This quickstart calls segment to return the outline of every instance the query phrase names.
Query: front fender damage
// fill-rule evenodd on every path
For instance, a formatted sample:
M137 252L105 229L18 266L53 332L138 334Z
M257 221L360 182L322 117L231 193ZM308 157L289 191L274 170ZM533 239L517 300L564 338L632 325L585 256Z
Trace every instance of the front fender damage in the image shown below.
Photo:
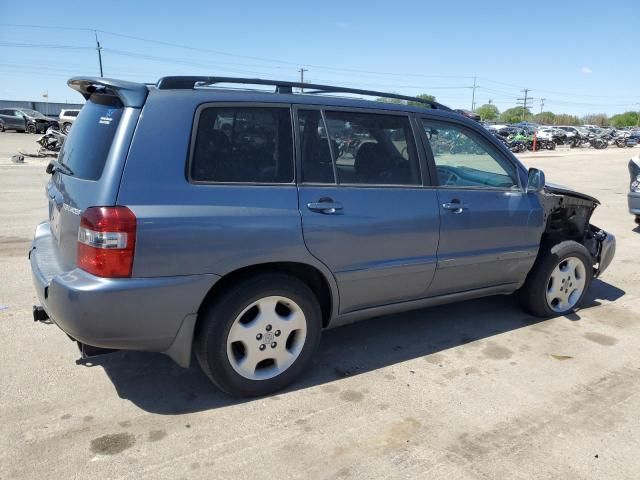
M610 264L615 253L615 237L611 234L590 223L591 217L595 209L600 203L597 199L565 188L552 185L548 185L542 193L541 198L545 213L546 227L541 241L555 244L565 240L573 240L584 245L592 256L594 272L596 278L603 273Z

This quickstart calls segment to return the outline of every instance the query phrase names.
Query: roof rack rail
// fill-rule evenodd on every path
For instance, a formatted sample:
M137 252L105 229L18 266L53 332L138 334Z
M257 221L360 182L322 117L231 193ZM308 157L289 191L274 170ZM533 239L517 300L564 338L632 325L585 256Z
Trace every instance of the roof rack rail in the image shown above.
M433 109L447 110L451 112L450 108L437 102L416 97L384 92L318 84L253 78L224 77L206 76L170 76L161 78L155 86L160 90L170 89L191 89L223 83L250 85L267 85L276 87L276 93L290 94L293 93L293 88L308 89L313 91L303 92L307 94L330 93L345 93L394 99L416 102L426 105Z

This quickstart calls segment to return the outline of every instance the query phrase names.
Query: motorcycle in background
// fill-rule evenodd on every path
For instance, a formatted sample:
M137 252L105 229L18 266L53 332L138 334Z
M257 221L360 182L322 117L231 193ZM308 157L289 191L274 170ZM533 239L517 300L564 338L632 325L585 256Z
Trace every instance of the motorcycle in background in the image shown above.
M61 149L66 139L66 135L55 129L49 128L44 135L43 135L36 141L40 146L38 153L39 156L57 156Z

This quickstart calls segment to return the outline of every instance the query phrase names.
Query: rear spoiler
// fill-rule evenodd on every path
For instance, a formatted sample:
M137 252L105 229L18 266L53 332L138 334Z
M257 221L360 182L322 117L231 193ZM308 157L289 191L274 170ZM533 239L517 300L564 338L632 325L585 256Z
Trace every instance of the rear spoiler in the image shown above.
M141 108L144 104L147 96L149 92L148 87L144 84L114 79L94 77L73 77L67 81L68 86L77 91L87 100L94 93L104 93L114 95L118 97L126 107Z

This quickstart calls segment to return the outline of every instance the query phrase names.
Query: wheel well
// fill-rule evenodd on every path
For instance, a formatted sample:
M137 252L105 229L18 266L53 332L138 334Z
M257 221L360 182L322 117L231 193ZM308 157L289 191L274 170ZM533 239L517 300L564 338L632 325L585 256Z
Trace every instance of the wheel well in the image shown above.
M548 219L546 228L542 236L541 243L553 245L566 240L572 240L584 245L595 259L598 252L598 244L594 236L593 230L589 223L594 207L589 205L566 202L565 204L553 210L550 214Z
M231 272L225 275L210 289L199 307L198 314L223 291L232 285L244 279L257 274L272 272L277 272L286 273L296 277L308 285L317 296L321 307L323 327L327 326L332 314L332 296L330 287L324 276L319 270L312 266L306 264L293 262L277 262L249 266Z

